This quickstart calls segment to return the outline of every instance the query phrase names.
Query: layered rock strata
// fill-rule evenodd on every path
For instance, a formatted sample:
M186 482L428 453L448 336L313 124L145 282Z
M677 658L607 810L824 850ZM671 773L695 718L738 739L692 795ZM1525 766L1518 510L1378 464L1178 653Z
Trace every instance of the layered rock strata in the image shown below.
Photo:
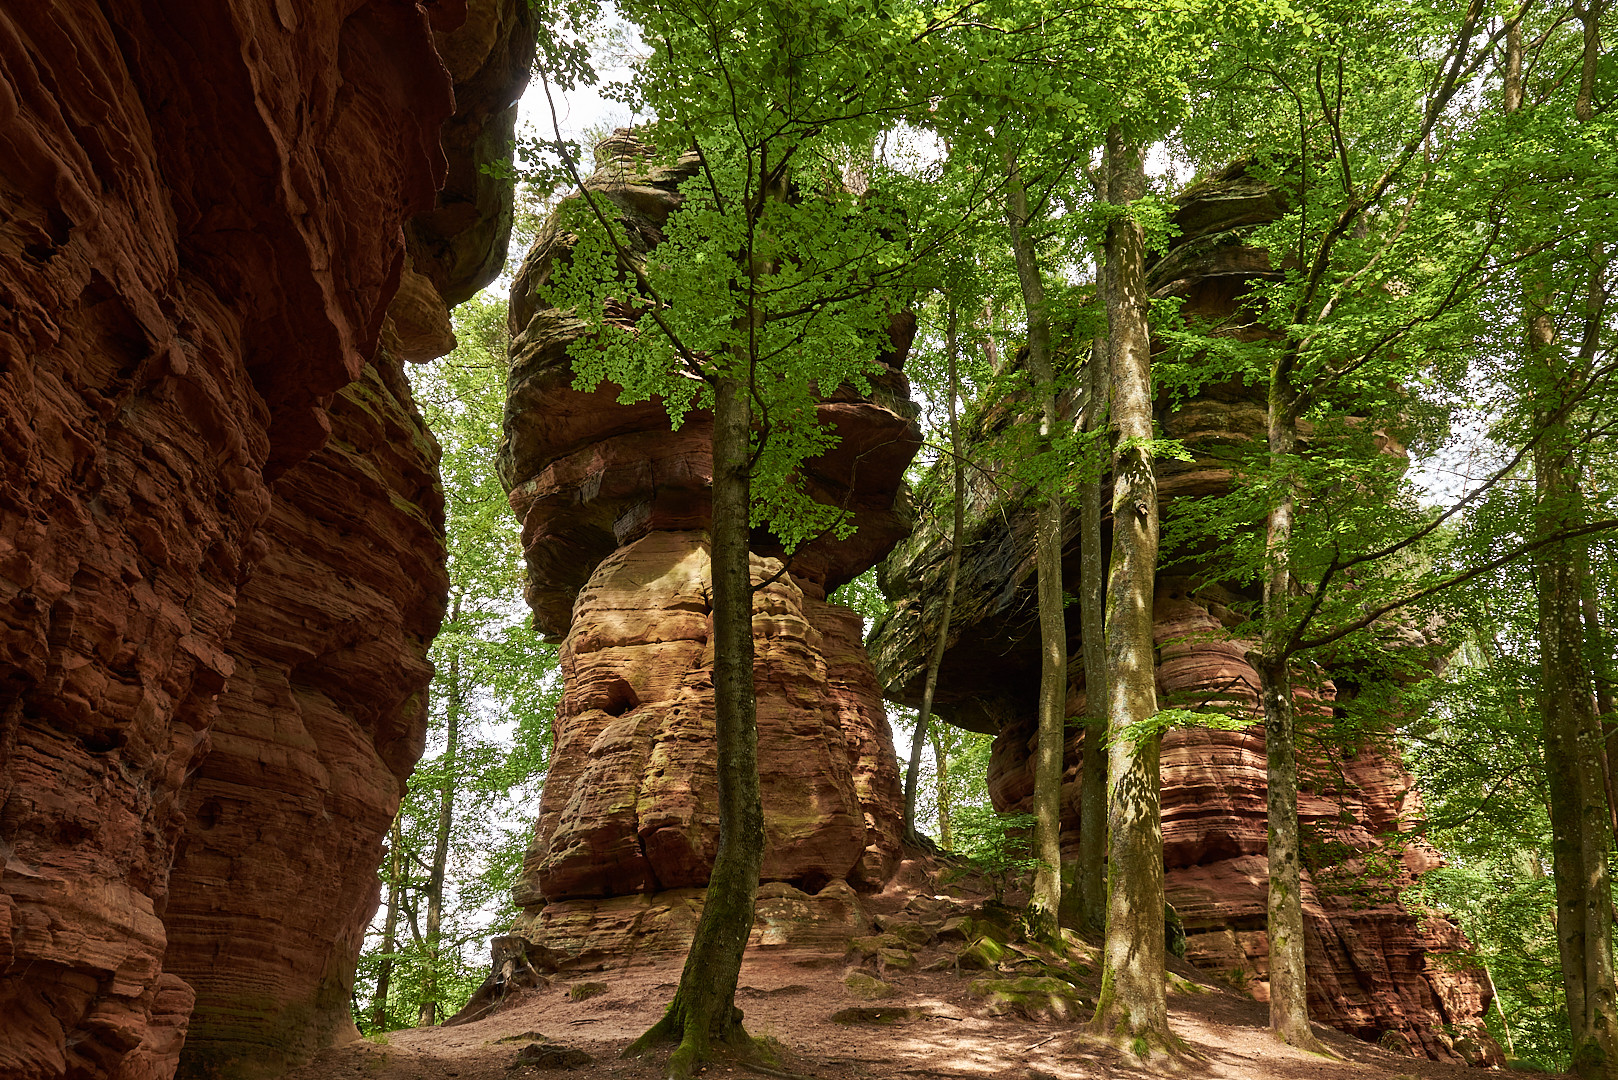
M545 305L544 288L552 269L572 249L565 205L542 231L517 278L510 309L513 335L502 475L521 523L535 627L560 640L565 692L556 717L552 762L518 900L526 908L518 930L555 948L626 958L635 952L684 948L695 919L689 917L711 868L718 836L712 693L712 619L707 531L711 513L711 414L694 412L673 432L661 401L621 405L617 386L576 390L566 348L585 332L581 320ZM847 889L879 889L898 857L899 789L891 738L856 614L826 600L828 593L873 565L910 526L901 475L920 443L902 367L913 324L897 319L870 397L841 388L820 405L821 422L837 430L838 446L804 468L808 489L850 511L856 530L848 539L821 538L786 557L770 535L754 533L754 617L760 768L767 833L762 879L806 891L841 912ZM678 184L698 167L690 155L670 167L657 166L626 131L601 144L589 188L626 226L637 256L654 247L679 201Z
M358 935L373 910L379 844L423 737L426 646L443 610L442 527L434 446L411 405L400 361L437 356L451 345L443 297L466 292L499 259L502 195L482 188L466 149L495 143L525 72L526 10L514 2L419 4L387 0L329 5L237 0L223 5L22 5L0 17L0 579L0 1067L6 1077L171 1077L185 1045L193 1073L266 1075L342 1030ZM457 103L439 49L482 89ZM450 188L439 132L452 114Z
M1411 777L1385 747L1367 746L1352 755L1321 749L1305 763L1300 808L1308 842L1304 888L1310 1016L1365 1038L1390 1040L1437 1059L1497 1064L1499 1054L1480 1024L1491 995L1482 975L1445 961L1465 944L1454 925L1436 913L1412 911L1398 900L1419 873L1438 864L1436 852L1412 836L1422 811ZM1267 996L1265 762L1262 725L1239 730L1170 730L1162 746L1162 810L1167 893L1186 925L1187 959ZM1023 811L1031 802L1039 632L1034 612L1033 515L1020 511L1015 482L992 466L972 475L961 582L937 695L944 719L995 735L988 783L996 807ZM1280 208L1276 192L1237 168L1187 193L1174 217L1182 235L1148 275L1154 296L1180 298L1183 314L1232 325L1249 283L1272 274L1267 254L1244 241L1248 227L1276 218ZM1159 576L1154 607L1158 694L1164 704L1220 705L1258 720L1258 676L1245 657L1254 644L1232 636L1255 597L1230 592L1207 567L1197 578ZM1175 406L1161 399L1156 418L1166 436L1182 440L1194 460L1158 462L1161 499L1224 493L1231 485L1230 451L1265 436L1263 392L1226 383ZM937 629L935 608L948 548L934 529L924 528L897 550L882 570L895 610L873 633L872 651L888 694L912 704L919 698L923 664ZM1352 689L1355 672L1299 673L1298 710L1306 755L1311 716L1329 715L1335 696ZM1081 733L1075 731L1065 753L1062 843L1069 856L1077 854ZM1011 399L979 413L974 436L980 450L990 450L1015 427L1023 402ZM1068 610L1070 670L1069 716L1085 711L1078 610ZM1070 593L1078 593L1077 514L1069 514L1064 567Z

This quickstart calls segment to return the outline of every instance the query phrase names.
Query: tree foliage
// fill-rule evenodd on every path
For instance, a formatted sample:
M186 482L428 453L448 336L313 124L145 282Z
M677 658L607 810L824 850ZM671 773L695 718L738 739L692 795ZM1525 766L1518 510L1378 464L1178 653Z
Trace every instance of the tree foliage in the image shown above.
M839 510L808 497L797 466L835 441L815 420L816 394L846 382L863 393L896 312L922 314L911 374L929 404L940 404L945 312L957 318L967 421L1007 399L1046 399L1045 431L1026 424L999 441L1006 462L958 461L970 486L1000 475L1040 504L1076 506L1110 450L1124 492L1164 457L1189 455L1151 422L1197 396L1233 388L1266 403L1267 437L1198 452L1237 479L1219 498L1173 500L1162 546L1175 571L1264 598L1239 612L1270 696L1290 703L1292 682L1329 667L1340 699L1336 714L1296 724L1289 708L1271 713L1273 829L1298 826L1286 768L1371 740L1398 739L1430 798L1426 833L1451 862L1425 879L1423 898L1463 922L1500 997L1490 1022L1521 1058L1560 1067L1576 1041L1557 992L1550 782L1569 753L1544 739L1545 632L1529 600L1563 563L1580 655L1569 660L1604 724L1591 747L1611 801L1618 585L1613 322L1618 77L1606 3L1429 5L1406 0L1153 4L1083 10L1031 0L924 6L903 0L619 3L647 51L616 99L657 121L641 133L663 163L696 164L653 251L638 255L619 223L586 198L562 204L577 243L548 300L590 324L571 356L579 385L615 382L626 401L660 399L677 427L739 387L750 415L747 528L769 530L787 548L852 527ZM457 318L464 345L417 383L425 411L444 444L456 616L436 645L435 732L464 710L465 740L423 763L401 816L397 980L385 1008L454 984L454 941L496 920L513 842L477 832L506 796L543 773L549 658L517 625L515 551L490 466L501 369L497 305L473 304ZM1241 175L1272 190L1275 210L1238 239L1269 254L1233 320L1209 326L1160 296L1151 302L1150 391L1134 383L1128 431L1055 424L1057 398L1099 394L1090 378L1130 309L1108 288L1126 246L1137 270L1171 240L1175 182L1159 167L1164 155L1211 186ZM981 780L985 743L938 731L917 811L962 848L984 843ZM432 980L415 975L422 880L445 791L455 807L451 863L482 847L495 854L461 886ZM1113 750L1142 813L1114 822L1149 835L1152 752L1162 724L1236 703L1154 702L1137 677L1132 714L1114 710ZM552 11L541 65L552 93L596 77L586 46L594 8L570 3ZM1305 1039L1300 932L1293 934L1299 977L1272 999ZM578 150L555 132L546 184L578 181ZM917 484L922 512L949 517L956 496L939 481ZM1110 678L1149 671L1149 643L1115 650ZM1155 174L1108 190L1128 157L1154 150ZM870 616L886 605L866 580L837 595ZM1551 496L1529 467L1553 450L1560 486ZM947 443L938 409L927 430L934 461ZM1150 610L1150 569L1137 573L1135 607ZM490 734L497 723L516 726L515 750ZM1158 905L1136 903L1145 941ZM1313 839L1299 835L1296 858L1308 865Z
M455 310L457 347L451 354L411 373L417 404L442 447L440 466L445 497L452 612L428 654L436 669L430 692L428 750L409 782L390 847L400 852L394 880L392 850L380 868L383 895L398 904L394 948L385 951L381 928L388 915L385 907L369 934L356 981L356 1019L366 1031L414 1026L430 1001L438 1020L454 1013L483 979L488 936L504 932L516 913L511 897L532 830L550 750L550 722L561 686L554 648L538 641L521 599L523 572L517 529L494 469L504 405L506 335L504 302L477 297ZM443 882L443 919L436 936L428 932L428 905L434 887L433 860L445 790L452 807ZM448 755L445 737L452 709L461 715L456 754ZM379 1008L375 993L384 965L389 969L388 993Z

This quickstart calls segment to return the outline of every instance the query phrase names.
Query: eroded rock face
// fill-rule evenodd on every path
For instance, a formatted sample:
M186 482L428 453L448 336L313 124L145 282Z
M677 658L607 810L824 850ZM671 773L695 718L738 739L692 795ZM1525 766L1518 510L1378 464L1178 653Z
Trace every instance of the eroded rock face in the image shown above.
M418 236L408 271L404 226L415 212L442 218L446 163L439 132L457 105L438 50L467 15L464 3L235 1L221 5L21 5L0 26L0 563L0 1075L168 1078L187 1043L201 1051L219 1032L257 1047L249 1064L262 1072L313 1047L341 1025L358 932L375 906L373 868L404 777L420 750L427 646L443 604L441 500L435 489L436 450L409 401L399 357L427 359L445 347L445 295L473 286L475 276ZM514 99L513 29L474 71L507 73L504 95L468 95L449 128L481 146ZM524 25L519 4L474 0L488 22ZM463 262L479 268L493 258L487 242ZM193 1061L234 1071L232 1054Z
M558 712L555 763L545 789L530 872L542 895L554 901L705 886L716 853L718 820L713 744L711 579L706 532L650 533L603 560L576 603L574 627L560 654L566 690ZM758 558L754 568L755 689L758 705L760 781L764 801L766 840L761 879L818 885L849 877L870 889L887 880L896 832L886 798L873 802L870 832L855 773L867 790L891 788L897 768L881 778L882 766L873 718L858 707L864 686L848 686L847 671L834 672L826 654L844 657L859 647L858 621L841 614L846 610L811 598L788 575L769 582L781 564Z
M575 390L566 348L585 331L581 321L543 305L543 284L574 241L556 216L542 232L518 276L510 309L514 342L501 470L520 520L536 626L560 640L565 691L555 722L555 747L520 901L528 910L518 928L554 947L628 957L632 952L683 947L695 923L687 892L706 885L717 843L717 783L714 765L710 573L711 414L695 412L674 433L660 401L620 406L616 387ZM754 619L760 767L766 825L763 879L809 890L881 887L898 856L899 790L891 737L855 613L825 600L827 593L872 565L911 524L901 492L903 469L920 444L901 366L913 324L897 319L890 352L868 398L841 387L821 405L822 422L836 426L841 444L805 468L810 489L853 510L857 532L848 540L820 539L786 559L769 535L754 537ZM690 155L671 168L654 167L626 131L599 147L591 188L624 218L638 250L649 250L678 204L677 185L698 167Z
M398 361L382 356L337 397L330 412L334 433L321 450L274 481L272 510L259 535L267 551L237 597L238 620L229 648L235 666L210 734L211 747L184 792L186 824L170 879L165 970L183 977L198 993L182 1065L185 1075L271 1076L353 1029L350 1013L354 962L378 899L376 874L358 872L381 861L381 840L396 813L402 784L422 751L430 667L424 656L443 614L442 498L434 486L436 453L409 397Z
M1421 806L1410 776L1385 749L1367 746L1352 756L1311 747L1308 727L1355 678L1352 667L1296 677L1302 761L1300 807L1306 838L1304 886L1311 1017L1373 1041L1393 1031L1417 1052L1441 1060L1499 1063L1501 1057L1480 1023L1490 997L1483 976L1445 963L1440 955L1466 946L1455 926L1436 913L1411 911L1397 897L1438 860L1436 851L1409 835L1421 821ZM1188 959L1266 997L1267 834L1264 741L1262 725L1239 731L1173 730L1162 746L1162 812L1167 894L1185 922ZM937 694L944 718L974 730L996 733L990 766L989 789L999 810L1026 810L1031 802L1038 670L1033 521L999 477L973 472L960 589ZM1247 283L1272 273L1266 253L1243 243L1245 227L1275 219L1276 193L1237 169L1187 195L1175 217L1183 235L1148 275L1154 295L1180 297L1187 315L1220 318L1235 312ZM1205 572L1198 581L1160 574L1154 605L1158 696L1165 705L1223 703L1259 719L1258 676L1245 657L1255 643L1234 638L1235 606L1255 600L1210 583ZM1161 499L1224 493L1232 480L1224 449L1264 436L1262 391L1218 384L1175 409L1160 401L1156 419L1168 437L1181 439L1194 460L1159 462ZM876 628L871 647L888 694L914 705L935 626L947 545L925 527L899 548L882 569L889 594L900 596L895 613ZM1077 856L1082 732L1074 730L1066 747L1062 819L1064 852ZM1069 716L1083 714L1085 699L1077 605L1068 609L1070 668ZM1013 399L982 413L974 438L990 446L1015 422L1024 404ZM1077 514L1068 514L1064 570L1070 592L1078 593Z
M1483 978L1445 963L1440 955L1468 947L1453 923L1437 914L1410 910L1398 898L1439 861L1436 851L1410 833L1424 817L1413 779L1380 749L1368 746L1350 754L1322 750L1310 740L1311 717L1329 716L1335 687L1329 682L1296 690L1302 746L1318 756L1305 762L1298 808L1306 843L1302 889L1306 928L1310 1017L1372 1041L1396 1031L1417 1051L1438 1059L1496 1064L1493 1044L1477 1035L1489 1000ZM1161 788L1166 895L1185 923L1186 959L1267 1000L1267 823L1264 737L1261 725L1242 730L1182 729L1168 731L1162 743ZM1217 697L1259 716L1258 677L1243 655L1257 643L1231 638L1211 610L1218 602L1184 592L1184 579L1161 579L1154 611L1159 691L1165 701ZM988 783L997 807L1017 812L1031 809L1036 724L1030 719L1013 723L996 737ZM1063 794L1063 847L1069 857L1077 856L1082 732L1075 732L1067 747ZM1069 711L1077 716L1086 707L1082 685L1069 696Z

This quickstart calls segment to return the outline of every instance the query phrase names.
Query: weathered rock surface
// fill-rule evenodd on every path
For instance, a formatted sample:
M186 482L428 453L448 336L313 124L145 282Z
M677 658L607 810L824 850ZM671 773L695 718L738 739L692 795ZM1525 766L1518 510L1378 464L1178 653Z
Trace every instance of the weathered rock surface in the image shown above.
M436 450L415 413L397 361L382 357L359 380L340 392L330 412L333 432L325 447L275 480L272 511L259 534L266 552L237 597L238 625L228 648L236 669L220 699L209 750L184 792L186 822L170 880L165 968L193 985L198 996L183 1061L187 1075L272 1075L353 1029L350 1008L354 961L377 901L376 875L352 872L380 862L382 839L396 813L403 780L421 754L430 668L424 656L443 613L442 495L434 488Z
M1418 874L1439 864L1436 852L1415 837L1389 842L1419 825L1423 811L1411 777L1381 750L1368 746L1356 754L1326 753L1307 763L1298 809L1307 839L1303 888L1311 1017L1371 1041L1395 1030L1432 1058L1485 1061L1491 1049L1485 1039L1456 1050L1457 1039L1476 1027L1488 1003L1483 978L1445 964L1439 955L1467 947L1454 925L1436 913L1413 912L1398 901ZM1187 960L1267 999L1267 826L1264 737L1261 725L1242 730L1182 729L1168 731L1162 745L1162 808L1167 897L1185 924ZM1175 594L1182 581L1161 581L1155 608L1159 694L1179 700L1218 697L1258 717L1257 676L1242 656L1255 643L1229 639L1207 607L1214 602ZM1000 808L1022 812L1031 806L1035 724L1021 719L997 735L988 782ZM1076 732L1067 749L1063 796L1064 849L1076 855L1082 735ZM1329 684L1297 691L1304 747L1310 746L1307 715L1335 692ZM1075 715L1084 708L1082 688L1069 699Z
M1499 1062L1499 1053L1480 1026L1490 996L1482 976L1444 964L1439 955L1465 946L1456 927L1439 915L1407 910L1396 896L1438 860L1435 852L1417 839L1389 840L1418 826L1422 809L1411 778L1386 749L1368 746L1351 756L1321 751L1304 764L1300 812L1309 840L1304 884L1311 1016L1370 1040L1398 1031L1419 1051L1441 1060ZM1176 729L1165 736L1162 752L1162 806L1167 892L1186 925L1188 959L1264 996L1267 992L1265 763L1262 725L1238 731ZM1031 800L1039 637L1034 604L1033 521L1004 477L973 471L960 587L938 691L942 717L969 729L996 733L988 783L998 809L1025 810ZM1181 297L1185 314L1219 318L1235 312L1248 282L1272 273L1266 253L1243 242L1245 227L1275 218L1275 192L1235 170L1183 197L1176 219L1183 234L1148 276L1155 295ZM1245 658L1253 643L1232 638L1236 604L1253 601L1210 583L1205 572L1196 583L1184 577L1159 576L1154 610L1159 698L1164 704L1223 704L1258 719L1258 676ZM947 546L930 527L900 545L881 571L897 610L876 628L871 647L888 694L914 705L935 627ZM1218 384L1175 409L1160 401L1157 420L1168 437L1182 439L1194 460L1158 462L1162 499L1224 493L1232 480L1226 449L1264 435L1264 406L1258 390ZM1066 749L1063 800L1063 850L1076 855L1081 733L1075 730ZM1299 678L1298 705L1306 755L1308 715L1327 709L1338 691L1329 677ZM978 445L990 446L1015 425L1022 402L996 404L975 419ZM1085 710L1077 605L1069 607L1070 716ZM1077 514L1069 514L1064 568L1070 592L1078 593Z
M694 923L687 891L706 885L717 843L717 781L714 767L710 582L706 532L711 516L711 415L693 412L674 433L660 401L620 406L617 387L575 390L566 348L585 331L581 321L543 305L543 284L574 242L558 213L541 233L518 275L510 308L513 336L502 474L523 529L530 602L538 628L560 639L565 692L555 720L555 749L519 900L528 910L519 928L552 946L626 956L638 949L682 948ZM841 387L820 406L822 422L836 426L841 444L804 469L810 490L851 510L857 531L850 539L818 539L786 559L773 537L754 534L754 617L760 765L767 835L762 879L825 895L824 889L880 889L898 856L899 787L889 730L855 613L824 600L829 592L869 567L910 527L901 474L920 443L901 366L913 326L897 319L890 352L868 398ZM649 250L678 204L676 185L698 167L689 155L670 169L652 165L635 139L622 132L600 145L590 188L625 220L638 251Z
M380 1L334 4L236 0L221 5L19 5L0 22L0 606L0 1075L168 1078L187 1044L196 1071L271 1072L344 1025L356 937L373 909L379 843L422 739L425 648L442 609L441 497L435 492L436 450L410 403L399 361L437 356L448 344L443 296L464 294L498 257L500 194L482 188L462 146L491 147L522 80L523 6L474 0L469 44L466 4ZM480 86L457 110L440 47ZM447 171L439 133L453 111L451 188L434 199ZM428 215L408 245L403 227L414 213ZM462 241L456 212L485 238Z

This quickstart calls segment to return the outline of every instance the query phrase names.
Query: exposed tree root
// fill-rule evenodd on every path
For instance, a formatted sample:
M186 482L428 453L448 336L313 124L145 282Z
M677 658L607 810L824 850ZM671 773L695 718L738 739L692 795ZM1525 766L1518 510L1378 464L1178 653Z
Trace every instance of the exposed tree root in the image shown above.
M1340 1056L1333 1052L1306 1027L1303 1032L1293 1031L1289 1032L1274 1028L1270 1029L1272 1036L1278 1041L1303 1051L1323 1057L1329 1060L1341 1060Z
M763 1043L748 1036L742 1025L742 1011L733 1007L723 1022L709 1021L694 1015L694 1010L686 1009L678 993L661 1019L626 1048L621 1057L640 1057L659 1045L677 1043L667 1062L665 1074L670 1080L690 1080L703 1064L713 1062L721 1056L734 1065L754 1071L771 1068L768 1052ZM766 1075L794 1076L794 1074L775 1072Z

